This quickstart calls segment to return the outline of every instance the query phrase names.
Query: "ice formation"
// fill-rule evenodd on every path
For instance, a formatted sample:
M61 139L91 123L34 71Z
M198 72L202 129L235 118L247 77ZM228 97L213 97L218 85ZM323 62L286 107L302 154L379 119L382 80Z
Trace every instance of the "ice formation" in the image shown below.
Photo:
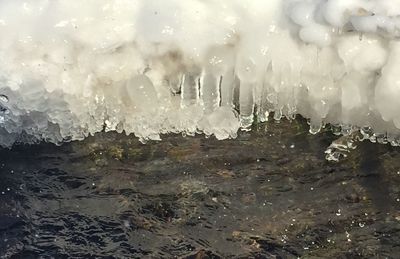
M11 146L15 141L32 142L43 140L58 143L69 140L77 140L103 130L133 133L142 140L160 138L161 133L180 132L190 135L201 132L221 139L235 137L239 129L247 130L255 119L265 122L272 111L276 120L286 117L290 119L299 114L310 119L310 131L315 133L326 123L339 124L344 135L357 128L370 139L380 136L396 145L400 133L400 0L162 0L1 0L0 8L0 146Z

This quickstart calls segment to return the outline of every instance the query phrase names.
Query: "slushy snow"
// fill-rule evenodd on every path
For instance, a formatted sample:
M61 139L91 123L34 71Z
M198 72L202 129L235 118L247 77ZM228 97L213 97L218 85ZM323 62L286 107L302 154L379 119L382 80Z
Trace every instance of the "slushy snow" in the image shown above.
M297 113L310 120L310 131L315 134L326 122L341 127L342 135L358 129L371 139L383 134L388 141L398 145L400 132L400 0L162 0L1 0L0 6L0 146L10 146L15 142L35 142L43 140L55 143L81 139L102 130L132 133L142 140L160 139L160 134L172 132L192 135L201 132L222 139L236 137L238 129L248 130L255 120L266 121L272 112L276 121L284 117L292 120Z

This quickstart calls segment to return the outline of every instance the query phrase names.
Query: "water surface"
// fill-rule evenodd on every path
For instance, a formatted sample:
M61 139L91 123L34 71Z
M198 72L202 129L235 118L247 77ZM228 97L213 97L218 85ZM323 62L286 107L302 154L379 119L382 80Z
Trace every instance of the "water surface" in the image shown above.
M269 123L267 132L263 126L249 133L241 133L236 140L219 141L202 136L184 137L177 135L164 136L162 142L150 142L144 145L131 136L124 136L113 133L101 133L82 142L67 143L59 147L48 144L22 146L0 151L0 258L299 258L400 258L400 150L389 146L362 142L349 156L338 163L326 162L324 152L335 137L328 132L310 136L303 120L293 122Z

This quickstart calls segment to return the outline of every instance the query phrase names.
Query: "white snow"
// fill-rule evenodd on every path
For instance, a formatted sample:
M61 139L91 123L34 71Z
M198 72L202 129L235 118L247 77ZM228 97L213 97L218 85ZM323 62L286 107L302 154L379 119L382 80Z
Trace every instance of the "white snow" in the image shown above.
M248 130L256 116L261 121L267 120L269 113L274 112L274 119L291 118L298 114L310 119L310 131L316 133L326 123L341 125L344 134L351 128L362 128L366 131L386 135L394 145L400 133L400 0L162 0L1 0L0 8L0 146L11 146L15 141L32 142L43 140L58 143L71 140L78 140L102 130L133 133L142 140L160 138L160 134L171 132L183 132L189 135L201 132L222 139L235 137L239 129Z

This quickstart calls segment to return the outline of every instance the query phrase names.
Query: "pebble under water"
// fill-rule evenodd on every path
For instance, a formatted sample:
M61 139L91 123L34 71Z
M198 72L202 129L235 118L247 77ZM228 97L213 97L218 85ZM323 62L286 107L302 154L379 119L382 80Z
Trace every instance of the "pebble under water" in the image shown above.
M324 151L335 138L328 130L316 135L311 135L305 122L299 119L292 122L269 123L267 131L262 124L256 131L240 133L237 139L220 141L202 136L184 137L177 135L164 136L162 141L142 144L134 137L110 133L100 133L81 142L73 142L57 146L49 144L18 146L0 151L0 258L395 258L400 258L400 154L398 148L366 142L357 143L358 147L338 163L326 161Z

